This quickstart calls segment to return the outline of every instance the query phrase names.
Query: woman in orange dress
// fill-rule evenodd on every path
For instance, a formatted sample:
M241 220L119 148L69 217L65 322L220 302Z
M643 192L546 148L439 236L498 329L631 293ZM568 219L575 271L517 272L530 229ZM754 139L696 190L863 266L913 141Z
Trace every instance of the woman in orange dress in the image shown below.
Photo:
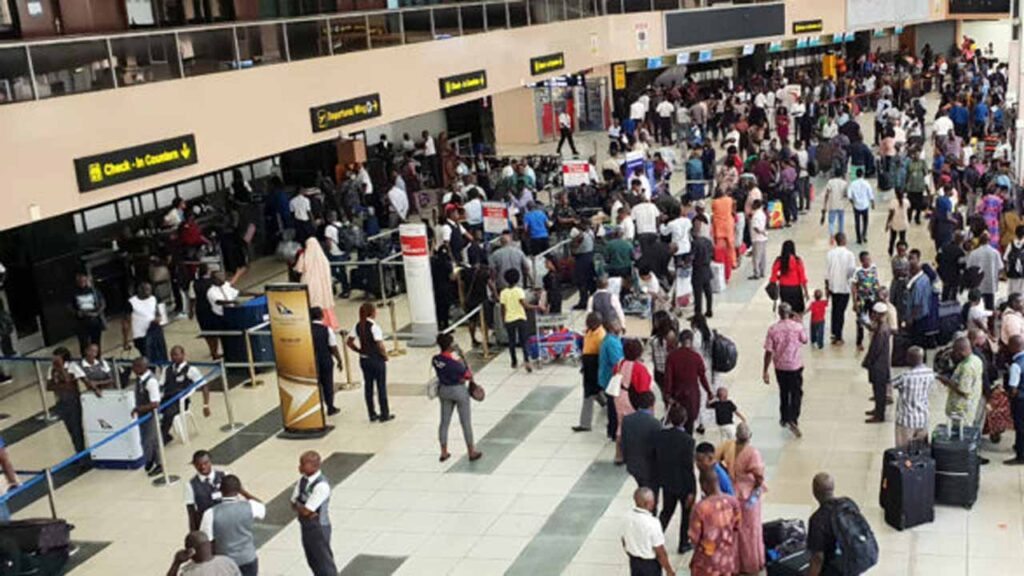
M714 199L711 204L713 236L716 248L723 245L726 249L727 265L732 269L737 267L735 243L735 200L721 188L716 190Z

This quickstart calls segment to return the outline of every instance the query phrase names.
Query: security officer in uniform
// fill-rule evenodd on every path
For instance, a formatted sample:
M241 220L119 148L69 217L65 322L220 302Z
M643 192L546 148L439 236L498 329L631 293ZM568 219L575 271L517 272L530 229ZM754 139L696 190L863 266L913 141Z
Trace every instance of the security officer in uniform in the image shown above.
M187 389L203 378L198 369L187 362L185 352L182 346L176 345L170 351L171 364L164 370L163 394L161 402L166 402L180 392ZM161 432L165 445L174 439L170 434L174 417L180 413L180 402L175 402L166 408L161 417ZM205 417L209 417L211 413L210 406L210 394L208 386L201 387L204 404L203 412ZM190 399L185 399L186 410L190 404Z
M320 455L314 451L307 451L300 456L299 470L302 475L292 494L292 506L298 515L301 531L301 538L308 565L314 576L337 576L338 572L330 545L331 541L331 526L328 511L331 487L329 481L320 471L321 462Z
M192 464L197 473L185 484L185 497L186 509L188 514L190 531L199 530L201 519L205 511L222 501L221 484L227 472L213 469L210 452L204 450L200 450L193 453Z
M312 321L312 337L317 373L317 377L323 402L326 407L328 415L334 415L340 412L334 405L334 377L335 361L339 369L343 365L336 334L327 326L323 322L323 310L319 307L311 307L310 312L310 317Z
M132 418L142 417L151 412L158 410L161 399L160 383L149 367L148 359L144 357L138 357L133 361L132 371L136 378L135 389L135 407L132 411ZM158 437L154 419L150 418L140 426L141 440L146 473L152 477L163 473L162 463L158 461Z

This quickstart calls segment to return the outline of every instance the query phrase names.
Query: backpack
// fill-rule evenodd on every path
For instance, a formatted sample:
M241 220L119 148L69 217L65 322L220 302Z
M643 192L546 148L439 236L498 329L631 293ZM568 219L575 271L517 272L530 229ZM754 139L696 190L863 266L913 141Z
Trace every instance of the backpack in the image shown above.
M879 554L878 544L871 528L855 503L850 498L838 498L829 504L831 511L831 527L836 539L836 551L834 563L844 576L856 576L864 573L878 562Z
M1007 277L1015 279L1024 278L1024 248L1016 246L1016 243L1011 243L1009 253L1007 256Z
M964 270L961 279L961 286L968 290L974 289L979 287L983 278L983 273L978 266L970 266Z
M712 371L720 373L726 373L732 370L736 366L738 355L737 349L735 343L730 339L714 331L712 341Z

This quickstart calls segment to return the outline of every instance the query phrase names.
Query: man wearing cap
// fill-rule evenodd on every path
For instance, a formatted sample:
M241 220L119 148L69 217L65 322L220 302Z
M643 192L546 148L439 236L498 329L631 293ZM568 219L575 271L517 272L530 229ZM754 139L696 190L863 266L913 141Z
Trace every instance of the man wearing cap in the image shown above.
M873 391L874 409L866 412L869 417L866 423L880 423L884 421L887 398L887 386L890 381L891 370L890 366L891 352L890 348L891 332L887 321L888 305L883 302L878 302L873 305L870 316L872 335L871 342L862 362L862 367L867 369L869 378Z

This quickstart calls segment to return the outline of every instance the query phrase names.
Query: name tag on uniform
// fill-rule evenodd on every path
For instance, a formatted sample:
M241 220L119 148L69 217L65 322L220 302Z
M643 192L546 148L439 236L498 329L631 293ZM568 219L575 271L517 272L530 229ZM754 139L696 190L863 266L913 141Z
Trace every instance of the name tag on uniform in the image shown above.
M216 491L211 494L211 499L216 500L222 500L222 494L220 491Z

